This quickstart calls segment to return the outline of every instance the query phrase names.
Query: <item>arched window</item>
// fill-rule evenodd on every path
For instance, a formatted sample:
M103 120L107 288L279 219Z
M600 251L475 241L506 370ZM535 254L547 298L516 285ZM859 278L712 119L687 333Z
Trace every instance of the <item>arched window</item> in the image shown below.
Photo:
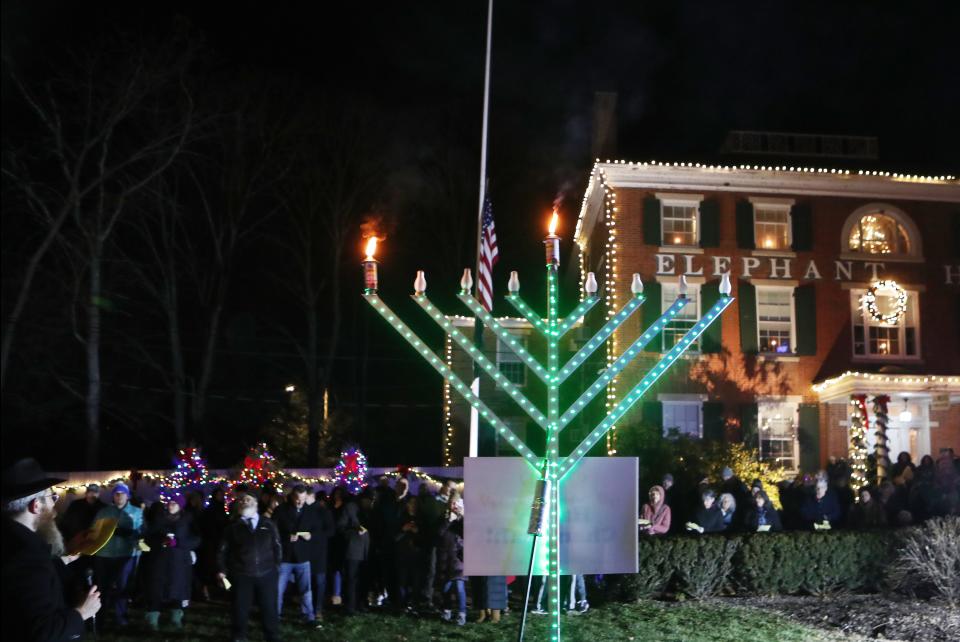
M899 257L921 257L919 232L910 218L893 206L882 204L873 204L859 208L849 217L844 227L842 239L842 252Z

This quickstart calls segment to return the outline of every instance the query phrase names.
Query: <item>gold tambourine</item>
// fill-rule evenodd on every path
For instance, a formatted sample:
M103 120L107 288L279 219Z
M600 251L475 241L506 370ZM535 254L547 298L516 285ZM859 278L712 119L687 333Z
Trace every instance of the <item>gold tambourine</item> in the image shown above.
M67 543L66 550L69 555L93 555L103 548L113 535L118 525L118 519L103 518L98 520L88 529L77 534Z

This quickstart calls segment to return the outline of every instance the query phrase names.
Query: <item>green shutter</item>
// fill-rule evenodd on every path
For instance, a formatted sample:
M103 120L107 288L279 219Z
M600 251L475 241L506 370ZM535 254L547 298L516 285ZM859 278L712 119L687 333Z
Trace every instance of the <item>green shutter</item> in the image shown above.
M738 247L742 249L755 249L754 218L753 205L748 201L743 200L736 203L736 231Z
M645 331L653 325L658 319L662 313L661 308L661 285L655 281L644 285L644 294L646 298L642 306L643 315L643 327L640 332ZM650 341L646 350L653 352L660 352L662 344L659 332Z
M708 199L700 202L700 246L703 248L714 248L719 246L719 203L714 199Z
M748 448L755 449L759 449L758 436L758 404L754 403L748 404L741 404L740 410L741 418L741 423L742 441Z
M812 213L809 205L802 203L793 206L791 210L792 238L792 249L795 251L809 251L813 249L812 236L813 232L812 227Z
M707 440L722 442L725 436L723 413L723 402L704 402L702 405L703 427L703 438Z
M644 243L659 246L661 245L661 212L660 201L656 198L652 196L647 196L643 202L643 231Z
M795 288L794 292L796 316L797 339L796 346L796 354L803 356L811 356L816 355L817 349L816 322L816 308L815 287L812 283Z
M717 353L721 352L722 346L722 315L715 317L712 323L702 334L700 340L701 351L704 353ZM719 280L706 283L702 285L700 290L701 302L701 310L705 312L715 305L719 298Z
M663 420L663 406L661 402L657 401L649 401L641 403L641 420L648 426L657 428L657 434L662 434Z
M758 350L758 344L756 294L755 287L746 280L740 279L738 283L738 291L737 296L739 308L741 351L746 354L756 354Z
M819 470L820 466L820 439L819 416L819 405L814 403L801 403L799 407L799 426L798 435L800 455L800 470L811 472Z

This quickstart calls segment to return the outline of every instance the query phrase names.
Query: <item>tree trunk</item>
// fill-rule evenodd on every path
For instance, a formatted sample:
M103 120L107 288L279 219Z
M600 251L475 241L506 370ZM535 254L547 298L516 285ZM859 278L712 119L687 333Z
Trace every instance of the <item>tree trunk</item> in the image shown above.
M206 427L205 423L206 403L215 362L216 346L218 340L220 319L222 315L224 286L218 296L210 315L210 321L203 356L200 375L195 388L192 406L192 419L195 433L202 442L206 440Z
M174 422L175 446L179 448L186 445L186 378L179 324L178 303L178 291L172 259L168 259L168 274L171 274L167 290L167 307L171 356L171 364L173 372L173 418Z
M333 249L333 257L329 281L331 286L330 299L330 329L328 337L329 344L320 380L320 393L329 388L337 352L342 314L340 296L340 280L342 248L343 243L336 243ZM314 455L318 460L318 451Z
M319 353L317 297L314 291L311 271L308 267L306 278L305 297L307 304L307 323L308 329L306 363L306 394L308 402L308 427L307 464L310 468L319 466L319 440L322 421L322 394L321 377L318 371Z
M100 367L100 358L102 282L101 267L102 247L97 246L91 254L90 268L90 290L87 302L87 328L86 345L87 377L86 411L87 435L85 454L85 465L88 470L96 470L99 462L100 420L102 385Z

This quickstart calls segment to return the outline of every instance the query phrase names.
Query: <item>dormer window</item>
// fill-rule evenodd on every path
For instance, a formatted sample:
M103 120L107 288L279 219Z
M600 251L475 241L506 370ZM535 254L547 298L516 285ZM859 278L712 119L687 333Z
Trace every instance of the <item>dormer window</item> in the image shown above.
M896 208L885 204L872 204L860 208L849 217L844 227L842 242L844 253L863 254L882 257L919 259L922 255L918 230L910 218Z

